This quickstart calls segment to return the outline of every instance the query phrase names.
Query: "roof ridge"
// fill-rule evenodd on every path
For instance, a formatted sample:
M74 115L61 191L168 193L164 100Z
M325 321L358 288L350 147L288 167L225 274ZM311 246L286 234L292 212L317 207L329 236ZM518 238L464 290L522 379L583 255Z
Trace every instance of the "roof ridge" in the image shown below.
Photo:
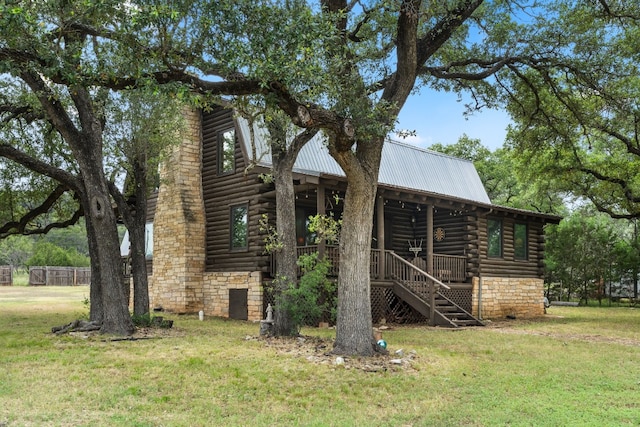
M428 154L433 154L444 157L470 163L473 163L473 161L468 159L457 157L456 156L444 153L427 148L422 147L409 143L400 141L387 137L386 140L387 143L391 143Z

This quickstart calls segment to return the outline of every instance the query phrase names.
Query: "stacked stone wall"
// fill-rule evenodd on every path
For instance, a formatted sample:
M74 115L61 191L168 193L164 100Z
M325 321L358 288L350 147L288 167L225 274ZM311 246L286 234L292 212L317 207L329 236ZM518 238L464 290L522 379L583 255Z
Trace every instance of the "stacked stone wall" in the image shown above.
M150 298L152 302L152 308L161 307L169 311L181 313L196 312L203 308L203 275L205 264L205 223L201 177L201 135L200 114L196 111L187 111L185 115L187 120L187 129L183 132L181 146L175 147L161 173L162 181L159 191L154 223L154 251L152 283L150 287Z
M528 278L483 277L481 280L476 276L473 280L473 291L472 304L473 314L484 319L495 319L510 316L518 318L529 318L544 316L544 305L543 301L544 283L543 279Z
M257 321L263 319L263 313L262 304L263 292L260 272L209 272L204 275L204 284L203 289L204 299L204 311L206 315L225 317L229 317L229 289L247 289L247 313L249 321Z

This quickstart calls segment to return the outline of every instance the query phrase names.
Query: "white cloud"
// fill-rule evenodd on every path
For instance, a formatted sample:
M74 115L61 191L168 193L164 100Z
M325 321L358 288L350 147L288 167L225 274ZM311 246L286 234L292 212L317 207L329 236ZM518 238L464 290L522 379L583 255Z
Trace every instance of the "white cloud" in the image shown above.
M424 137L418 134L414 131L404 130L398 130L390 135L390 138L396 141L418 146L419 147L426 148L433 144L433 138L429 136L430 137Z

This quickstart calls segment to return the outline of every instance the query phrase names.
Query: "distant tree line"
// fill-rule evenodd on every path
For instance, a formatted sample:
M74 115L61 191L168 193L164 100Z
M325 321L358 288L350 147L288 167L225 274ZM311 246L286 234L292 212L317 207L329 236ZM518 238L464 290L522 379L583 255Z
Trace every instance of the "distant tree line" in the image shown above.
M638 280L640 264L640 240L638 234L637 218L614 218L608 213L604 213L579 191L573 192L568 189L565 182L543 174L532 174L529 163L523 162L519 153L507 145L494 151L482 145L480 141L464 135L453 145L433 144L430 149L473 161L493 204L564 216L559 225L548 225L546 229L545 275L547 296L554 300L578 300L586 305L591 300L603 301L625 297L638 298Z
M63 229L55 229L44 235L30 236L14 235L0 240L0 265L11 265L16 269L27 269L32 266L57 266L86 267L90 266L90 261L86 233L83 226L76 225Z

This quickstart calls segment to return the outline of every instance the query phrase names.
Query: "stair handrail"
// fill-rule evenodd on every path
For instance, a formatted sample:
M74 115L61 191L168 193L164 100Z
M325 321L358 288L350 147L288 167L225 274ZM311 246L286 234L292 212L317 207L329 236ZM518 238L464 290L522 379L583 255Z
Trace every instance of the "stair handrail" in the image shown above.
M440 287L444 287L446 290L451 288L435 277L399 256L394 251L389 251L388 253L391 257L390 262L399 261L401 265L408 267L406 271L410 272L414 272L429 280L428 285L429 325L434 326L435 324L435 296L439 291ZM414 292L416 292L414 287L410 283L413 281L400 278L400 280L406 284Z
M411 269L415 270L418 273L425 276L439 286L449 290L451 289L450 287L432 275L426 272L398 255L393 251L386 251L388 255L391 255L392 257L397 259L406 265Z

